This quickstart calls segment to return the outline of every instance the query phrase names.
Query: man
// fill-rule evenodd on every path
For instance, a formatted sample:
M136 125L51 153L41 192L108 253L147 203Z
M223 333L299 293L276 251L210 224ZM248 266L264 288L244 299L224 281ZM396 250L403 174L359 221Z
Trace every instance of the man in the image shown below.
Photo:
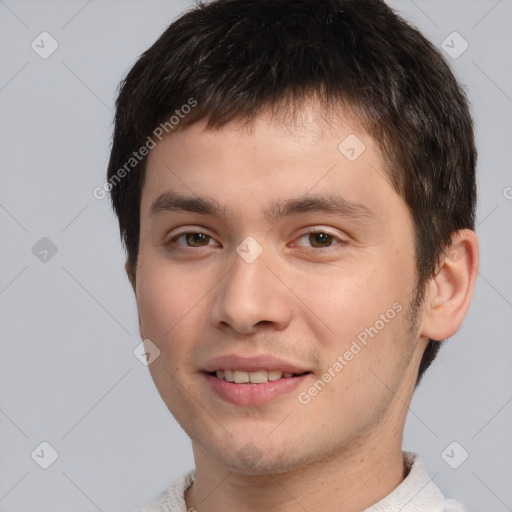
M401 451L404 423L413 391L444 340L456 334L468 309L478 271L478 242L474 230L476 150L467 102L451 71L431 43L378 0L219 0L198 6L175 21L140 58L126 77L119 93L108 183L127 253L126 270L136 296L140 328L152 377L164 402L191 439L196 467L164 491L154 504L143 510L252 511L462 511L462 505L445 497L427 475L419 454Z

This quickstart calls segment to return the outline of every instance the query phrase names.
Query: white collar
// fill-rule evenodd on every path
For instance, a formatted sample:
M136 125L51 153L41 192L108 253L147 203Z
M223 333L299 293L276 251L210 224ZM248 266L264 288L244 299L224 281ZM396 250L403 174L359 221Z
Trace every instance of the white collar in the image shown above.
M382 500L368 508L363 512L467 512L460 503L453 500L446 500L440 490L429 476L422 460L418 454L411 452L403 451L404 462L407 474L401 484ZM195 477L195 469L188 472L175 481L164 491L160 495L154 503L139 512L187 512L185 493L192 484Z

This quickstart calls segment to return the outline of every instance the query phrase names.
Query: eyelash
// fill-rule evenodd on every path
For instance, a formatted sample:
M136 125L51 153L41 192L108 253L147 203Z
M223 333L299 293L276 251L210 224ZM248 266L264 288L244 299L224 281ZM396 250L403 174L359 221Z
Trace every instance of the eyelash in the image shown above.
M200 249L210 246L208 245L195 247L186 245L184 246L177 244L177 240L188 235L204 235L211 240L214 240L211 236L199 231L189 231L185 232L182 232L163 244L170 250L182 250L183 246L187 249ZM325 230L319 229L313 229L315 230L308 231L300 235L298 239L299 240L309 235L320 234L324 234L332 238L332 241L337 241L338 243L330 245L326 247L308 247L316 252L324 252L328 251L333 247L346 245L345 241L332 234Z

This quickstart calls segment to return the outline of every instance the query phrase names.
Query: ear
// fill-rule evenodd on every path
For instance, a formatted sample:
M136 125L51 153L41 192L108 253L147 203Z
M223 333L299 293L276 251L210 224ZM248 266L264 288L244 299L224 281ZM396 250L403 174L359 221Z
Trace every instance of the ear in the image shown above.
M125 269L127 276L134 291L135 293L136 289L136 285L135 276L130 266L128 261L126 261L125 264Z
M125 266L125 270L126 272L131 285L136 295L136 283L135 276L130 267L128 261L126 261ZM140 313L141 312L138 312L138 317L139 331L142 341L144 338L142 323Z
M138 316L139 331L141 339L142 340L146 339L145 338L143 330L141 317L139 311Z
M468 229L457 231L452 237L452 242L450 246L441 257L434 276L427 286L423 311L421 334L433 340L441 341L452 337L458 330L469 308L479 268L478 239L475 232Z

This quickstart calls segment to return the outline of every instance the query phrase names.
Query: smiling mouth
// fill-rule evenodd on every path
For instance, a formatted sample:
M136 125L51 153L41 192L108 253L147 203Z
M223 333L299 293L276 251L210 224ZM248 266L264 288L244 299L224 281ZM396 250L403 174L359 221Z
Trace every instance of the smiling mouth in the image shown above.
M278 370L259 370L250 372L241 370L222 370L207 372L207 374L227 382L238 384L261 384L282 379L290 379L311 373L309 371L298 374L291 373Z

